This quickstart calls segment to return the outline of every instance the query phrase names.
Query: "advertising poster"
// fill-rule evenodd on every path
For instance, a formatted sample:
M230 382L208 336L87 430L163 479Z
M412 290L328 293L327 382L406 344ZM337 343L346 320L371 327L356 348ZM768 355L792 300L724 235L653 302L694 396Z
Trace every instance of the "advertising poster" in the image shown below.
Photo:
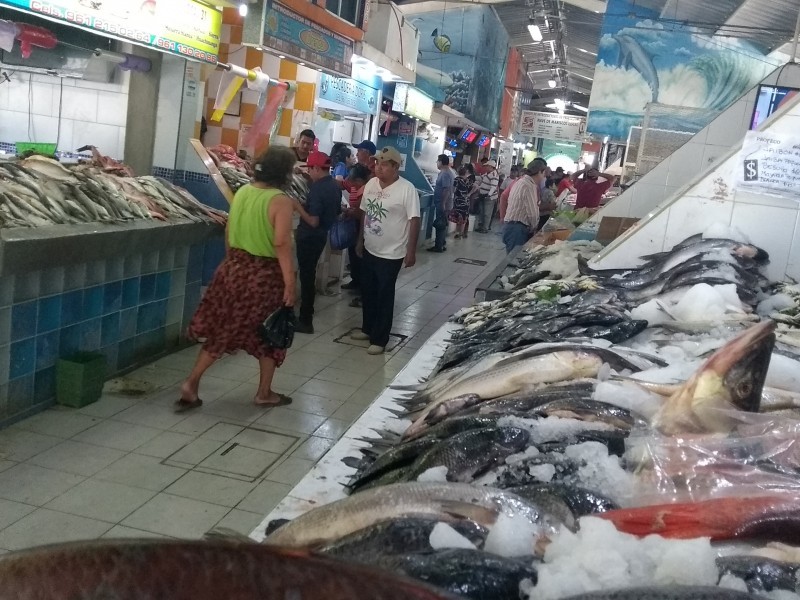
M716 37L700 33L695 28L672 22L659 22L660 12L628 0L609 0L603 26L589 107L587 131L596 136L609 136L612 141L625 141L631 126L640 125L648 103L659 104L657 120L650 123L651 127L673 131L697 132L779 65L745 40L729 37ZM681 113L680 108L701 109Z
M550 112L522 111L519 133L538 138L549 140L573 142L582 140L585 132L586 118L568 115L562 115Z
M222 16L221 12L196 0L146 0L142 2L125 0L88 1L84 0L58 0L51 2L36 0L0 0L0 6L5 5L87 29L101 35L107 35L192 59L213 64L218 61Z

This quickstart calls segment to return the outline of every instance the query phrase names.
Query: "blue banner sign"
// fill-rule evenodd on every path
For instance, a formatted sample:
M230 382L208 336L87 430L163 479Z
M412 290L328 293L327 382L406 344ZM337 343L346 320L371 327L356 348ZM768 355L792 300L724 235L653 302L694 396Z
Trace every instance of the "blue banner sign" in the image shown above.
M319 98L331 102L353 109L361 113L372 115L377 114L379 98L379 91L352 79L335 77L327 74L322 74L320 79Z
M353 41L326 30L326 29L276 2L268 1L265 5L263 44L293 57L348 76L351 74L351 59L353 51Z

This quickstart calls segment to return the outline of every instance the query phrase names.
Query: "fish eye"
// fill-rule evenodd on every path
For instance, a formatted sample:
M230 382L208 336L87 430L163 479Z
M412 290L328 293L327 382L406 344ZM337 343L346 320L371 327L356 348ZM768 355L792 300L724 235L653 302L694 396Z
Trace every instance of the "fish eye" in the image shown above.
M753 384L749 381L743 381L736 386L736 390L737 394L741 397L745 397L750 395L753 391Z

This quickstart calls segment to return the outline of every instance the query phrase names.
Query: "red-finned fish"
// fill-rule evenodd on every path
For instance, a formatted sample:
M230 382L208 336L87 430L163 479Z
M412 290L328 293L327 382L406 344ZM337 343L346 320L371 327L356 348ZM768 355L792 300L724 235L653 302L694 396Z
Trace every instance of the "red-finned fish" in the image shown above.
M365 600L379 598L387 600L452 600L452 596L423 584L372 568L311 555L304 550L289 550L253 543L219 540L193 541L127 540L109 540L47 546L0 557L0 600L83 600L104 598L118 600L299 600L324 598L328 600Z
M668 399L653 419L653 426L666 435L675 435L683 433L728 432L738 423L730 411L758 412L763 388L775 340L775 321L767 320L746 330L714 353L692 377Z
M657 534L667 538L686 539L700 537L710 537L713 541L736 539L767 539L792 544L800 544L800 500L787 494L782 496L735 497L715 499L691 503L654 505L635 508L615 510L596 515L600 518L610 520L619 531L641 536Z

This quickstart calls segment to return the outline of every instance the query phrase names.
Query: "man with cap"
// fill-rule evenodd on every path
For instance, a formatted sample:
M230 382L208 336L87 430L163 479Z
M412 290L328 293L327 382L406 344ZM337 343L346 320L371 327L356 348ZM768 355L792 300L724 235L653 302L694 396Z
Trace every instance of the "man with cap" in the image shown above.
M377 152L377 149L375 144L369 140L365 140L355 146L357 163L365 166L369 168L374 176L375 172L376 161L375 156Z
M480 233L487 233L491 227L491 220L494 212L498 197L499 189L499 175L496 161L492 160L486 162L485 167L485 174L481 177L478 219L478 226L475 230Z
M294 209L301 216L295 235L298 266L301 289L301 300L296 332L313 334L313 319L316 288L315 284L317 264L326 245L328 232L336 220L341 210L341 187L330 174L331 160L326 153L312 151L307 158L308 173L311 184L305 208L298 200L294 199Z
M361 208L364 214L362 230L359 238L358 251L362 257L361 270L362 296L362 328L352 333L351 337L356 340L369 340L370 344L367 353L376 355L383 353L389 340L393 317L396 280L404 263L406 267L412 267L416 261L416 251L420 227L420 210L418 193L413 184L400 176L401 155L394 147L385 147L377 154L376 176L365 185Z

